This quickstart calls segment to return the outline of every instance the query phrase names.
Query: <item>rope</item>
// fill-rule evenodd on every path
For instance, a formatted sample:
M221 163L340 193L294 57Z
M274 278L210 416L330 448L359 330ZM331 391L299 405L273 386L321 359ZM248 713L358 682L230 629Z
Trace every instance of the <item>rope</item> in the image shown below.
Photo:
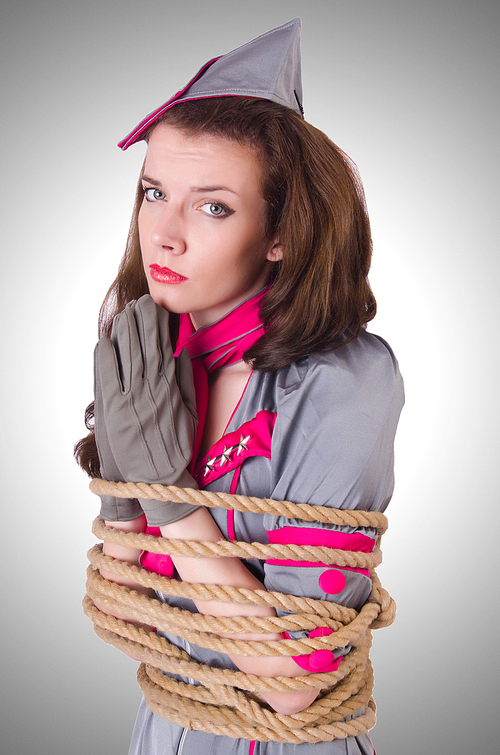
M298 744L330 741L366 732L375 725L375 704L372 698L373 674L368 655L371 644L371 630L393 623L396 605L380 584L374 568L381 562L380 537L387 528L387 518L378 512L348 511L245 496L138 483L112 483L95 478L89 487L96 494L132 498L145 498L264 513L354 527L374 527L380 536L376 549L369 554L318 547L220 541L216 543L169 540L142 534L127 533L105 525L100 517L94 521L92 531L101 540L156 553L193 557L227 557L313 561L371 570L372 588L369 598L359 612L331 602L270 591L179 582L103 554L101 545L94 546L88 553L89 561L84 612L93 622L96 633L103 640L141 661L137 679L151 711L184 727L237 738ZM351 648L336 671L295 677L262 677L196 662L187 653L156 633L111 615L121 613L140 623L152 624L160 631L169 632L199 646L222 653L252 656L303 655L319 649ZM213 617L174 607L101 576L104 571L165 594L196 600L211 600L271 606L288 614L280 617ZM319 697L305 710L290 716L275 713L258 697L263 693L313 689L319 690ZM333 630L331 635L314 638L250 641L225 638L222 634L310 631L325 626ZM194 684L172 679L171 673L189 678Z
M202 490L172 486L165 486L158 484L111 482L96 478L90 482L90 490L98 496L106 495L124 498L135 498L170 501L176 503L186 503L213 508L233 509L244 512L265 513L291 518L358 527L375 527L381 535L385 534L388 525L387 518L382 513L359 510L343 510L305 504L297 504L286 501L280 501Z

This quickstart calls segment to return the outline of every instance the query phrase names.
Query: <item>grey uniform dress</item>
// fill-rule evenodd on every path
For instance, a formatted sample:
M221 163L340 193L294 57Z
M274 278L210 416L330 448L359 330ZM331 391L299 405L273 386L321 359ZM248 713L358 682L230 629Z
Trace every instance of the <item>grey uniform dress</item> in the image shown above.
M206 489L344 509L385 510L393 493L393 454L394 436L403 401L403 384L393 352L382 339L363 330L357 340L336 350L307 357L273 373L253 372L225 433L196 468L199 482ZM142 700L133 734L129 755L351 755L375 753L369 734L330 742L298 745L236 739L186 729L153 714ZM245 562L267 589L334 602L359 610L371 592L370 577L364 569L345 569L318 564L307 565L273 559L265 562L254 560ZM309 522L270 515L211 509L212 516L226 538L250 542L316 542L318 528L325 539L343 536L347 549L357 550L360 541L376 540L375 530ZM236 669L227 655L195 646L166 633L168 640L188 651L194 660L224 668ZM167 603L197 611L190 600L160 595ZM306 635L297 631L291 635L295 640Z

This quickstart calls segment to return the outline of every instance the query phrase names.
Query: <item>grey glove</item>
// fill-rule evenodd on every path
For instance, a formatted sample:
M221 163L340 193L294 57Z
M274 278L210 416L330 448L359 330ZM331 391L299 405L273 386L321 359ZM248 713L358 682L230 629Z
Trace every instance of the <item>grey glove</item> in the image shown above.
M94 353L94 421L96 442L100 464L100 470L103 478L110 481L125 481L115 462L110 446L107 434L102 395L97 358L98 344ZM101 508L100 513L103 519L111 521L128 521L138 518L143 512L140 504L137 499L128 499L109 496L101 496Z
M189 354L185 351L177 361L173 356L168 327L169 313L155 304L148 294L131 303L114 319L111 338L100 338L95 351L96 406L95 413L96 440L104 474L114 473L115 479L197 488L196 484L186 468L190 462L197 421L195 395ZM150 525L161 526L185 517L198 507L192 505L140 499L140 503Z

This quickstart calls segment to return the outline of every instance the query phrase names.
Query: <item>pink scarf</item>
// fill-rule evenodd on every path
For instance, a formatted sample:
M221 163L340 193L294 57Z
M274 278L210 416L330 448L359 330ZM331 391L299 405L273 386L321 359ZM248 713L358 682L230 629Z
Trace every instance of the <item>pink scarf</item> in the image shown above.
M207 374L241 360L244 352L252 346L264 333L264 327L259 315L259 304L269 288L267 287L245 301L216 322L195 331L188 313L181 314L179 332L175 356L179 355L182 350L187 348L191 355L196 396L198 419L198 426L193 451L193 457L190 467L191 473L197 460L202 441L209 396Z

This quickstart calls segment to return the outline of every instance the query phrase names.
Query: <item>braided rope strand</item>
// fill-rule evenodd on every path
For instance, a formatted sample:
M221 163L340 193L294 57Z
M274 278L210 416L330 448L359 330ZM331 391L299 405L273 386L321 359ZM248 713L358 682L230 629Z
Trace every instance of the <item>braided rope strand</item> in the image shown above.
M311 689L330 689L357 666L364 667L367 663L370 644L355 648L344 658L341 670L296 677L261 677L239 671L216 668L193 660L185 651L170 643L163 637L101 612L87 596L84 600L84 612L94 623L94 628L99 637L108 643L146 663L168 673L176 674L194 679L208 686L219 685L232 686L252 692L259 693L266 691L283 692Z
M380 535L384 534L388 526L387 519L383 513L360 510L344 510L306 504L296 504L292 502L223 493L156 484L113 482L94 477L89 486L91 491L99 496L107 495L125 498L139 498L151 500L162 500L178 503L189 503L195 505L216 508L233 509L244 512L265 513L291 518L356 527L375 527Z
M99 539L150 552L199 558L228 557L309 561L343 567L368 569L372 580L371 594L359 612L331 602L273 592L179 582L103 554L100 544L88 552L87 594L84 600L84 612L92 621L100 638L141 661L137 679L151 711L184 727L237 738L288 743L325 742L365 733L375 725L375 704L372 697L374 675L368 658L372 629L389 625L395 617L395 603L382 587L374 569L381 563L380 538L387 528L387 518L378 512L346 511L289 502L139 483L115 483L94 479L90 485L93 493L132 498L138 497L278 515L351 527L372 527L379 532L377 547L369 554L320 547L236 542L201 543L194 541L173 541L142 534L126 533L108 526L98 517L91 530ZM197 645L217 652L250 656L305 655L319 649L351 648L335 671L295 677L261 677L195 662L185 651L140 624L147 622ZM214 617L171 606L102 576L101 572L121 577L159 592L195 600L220 600L233 603L267 605L288 613L280 617ZM258 697L265 692L286 692L315 688L321 693L307 709L288 717L274 712ZM219 636L225 634L310 631L325 626L332 630L331 635L297 640L247 641ZM195 685L174 679L173 674L197 681ZM122 621L111 614L123 614L138 622Z
M327 564L334 564L339 567L362 568L374 568L380 564L382 560L381 548L376 547L372 553L354 552L320 546L302 545L263 544L258 542L230 541L222 540L216 543L199 541L160 539L152 535L141 534L131 540L129 533L106 526L102 519L98 518L93 523L92 532L98 538L127 547L136 547L140 541L143 550L164 555L172 555L195 558L234 557L245 559L284 559L321 562ZM133 546L128 545L133 542Z

